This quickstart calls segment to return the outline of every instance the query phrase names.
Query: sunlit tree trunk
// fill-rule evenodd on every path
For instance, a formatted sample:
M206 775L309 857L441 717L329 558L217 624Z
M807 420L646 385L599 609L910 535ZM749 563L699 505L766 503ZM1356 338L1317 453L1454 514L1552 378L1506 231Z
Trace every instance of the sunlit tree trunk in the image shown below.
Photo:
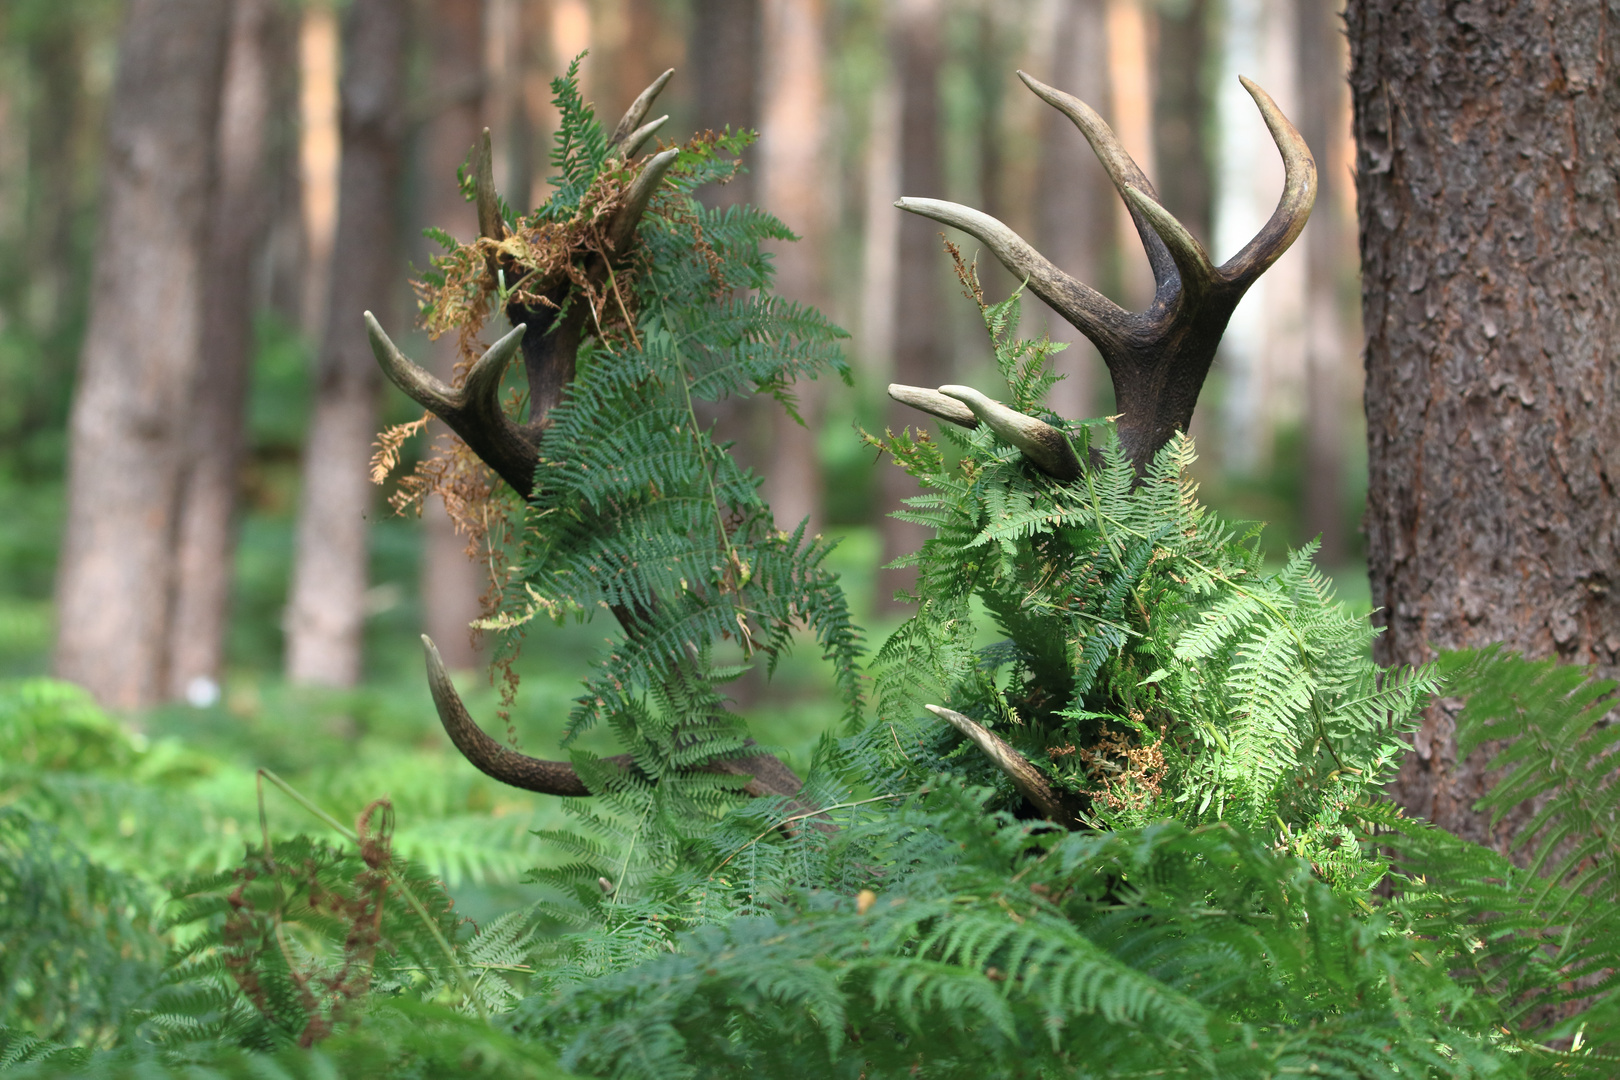
M251 324L262 245L270 219L274 172L270 159L271 111L277 83L283 76L285 21L275 0L235 0L218 134L218 179L208 248L202 335L202 360L191 407L190 450L183 465L175 590L170 631L169 695L205 705L218 697L232 572L237 474L245 448L245 406L251 355Z
M404 0L354 0L345 18L345 62L342 89L342 167L327 319L318 361L315 407L305 451L294 572L287 621L287 674L294 682L341 686L355 684L361 673L364 606L368 568L366 520L374 500L367 467L376 430L381 376L368 346L361 315L368 308L387 324L403 267L397 257L396 232L402 156L404 50L407 12Z
M1418 662L1445 648L1501 641L1528 654L1594 664L1609 677L1620 673L1620 312L1620 185L1620 60L1614 4L1585 0L1444 6L1411 0L1353 0L1348 7L1366 351L1369 488L1367 521L1372 598L1387 629L1374 648L1381 662ZM1430 708L1393 791L1408 808L1463 836L1503 847L1523 822L1510 817L1494 827L1471 807L1483 789L1487 752L1457 760L1452 709L1442 702Z
M430 55L430 98L437 105L424 130L420 158L421 210L414 234L427 225L443 229L465 242L477 237L476 211L458 189L457 171L481 136L486 86L484 66L484 5L482 0L433 0L425 26ZM424 630L437 644L450 668L471 668L480 661L469 624L481 615L480 597L488 578L483 566L467 557L467 537L458 534L438 498L432 496L423 516L425 539L421 575ZM451 382L459 355L455 334L446 334L432 345L430 355L436 375ZM436 437L448 431L436 420L428 431Z
M92 305L70 424L67 522L58 574L55 672L88 688L106 705L124 709L148 705L161 698L174 565L176 508L202 333L202 297L218 110L231 6L216 0L132 0L125 12L107 137L101 223L91 290Z
M774 245L777 295L789 300L816 306L824 302L823 264L828 228L828 186L835 181L826 163L824 84L824 6L821 0L765 0L763 7L763 86L761 138L757 153L759 201L799 236L797 243ZM791 530L808 518L811 535L821 530L821 475L817 447L822 388L811 380L801 380L795 387L802 424L773 407L768 415L774 432L766 465L764 491L780 528Z
M937 0L898 0L890 21L890 53L899 84L899 174L901 195L944 198L938 84L941 59L942 4ZM940 324L942 309L940 229L932 221L913 215L903 215L899 228L893 331L893 381L909 385L938 386L941 380L945 343ZM924 527L885 516L882 522L883 562L917 550L927 534ZM902 499L917 494L917 484L899 468L882 468L881 511L886 514L900 507ZM912 588L916 574L908 569L879 571L878 598L881 606L892 609L895 590ZM895 403L888 411L888 423L895 431L916 426L916 413Z
M1082 135L1062 113L1042 105L1040 163L1036 179L1036 246L1058 266L1077 279L1106 290L1117 200L1106 174ZM1046 72L1038 73L1046 82L1085 101L1105 117L1111 113L1106 22L1103 0L1064 0L1059 6ZM1026 294L1029 314L1052 339L1069 345L1055 360L1056 370L1066 378L1051 391L1050 404L1059 415L1076 420L1097 413L1097 391L1102 382L1101 359L1093 345L1072 325L1031 294Z

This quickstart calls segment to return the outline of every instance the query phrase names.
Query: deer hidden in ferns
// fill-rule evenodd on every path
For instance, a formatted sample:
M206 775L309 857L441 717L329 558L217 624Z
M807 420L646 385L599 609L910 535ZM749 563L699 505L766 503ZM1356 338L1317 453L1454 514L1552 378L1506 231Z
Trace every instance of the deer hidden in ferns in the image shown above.
M1247 246L1220 267L1173 216L1101 118L1084 103L1020 72L1026 86L1076 124L1130 209L1157 282L1148 310L1130 313L1056 267L1000 221L965 205L903 197L896 206L966 232L1098 347L1113 380L1119 414L1113 421L1071 422L1044 409L1051 344L1007 341L1019 298L986 306L971 268L957 267L980 305L1012 394L1009 405L967 386L889 387L891 397L943 421L965 456L948 466L928 433L869 437L930 491L908 512L937 530L920 555L919 611L874 658L878 719L901 723L927 710L948 722L937 737L976 746L1013 803L1066 827L1104 827L1142 813L1197 819L1231 813L1334 845L1342 806L1387 772L1432 672L1383 672L1364 658L1370 627L1339 609L1305 549L1281 574L1265 575L1256 546L1205 520L1184 472L1193 455L1185 433L1224 328L1244 292L1300 235L1316 195L1315 164L1301 137L1263 90L1244 79L1285 162L1285 188L1271 220ZM862 723L858 636L818 538L777 532L753 480L711 438L692 401L768 392L791 408L794 379L845 370L833 327L816 312L772 297L760 240L793 237L759 210L705 211L690 194L701 183L725 179L747 137L706 133L681 146L640 153L667 118L646 119L668 71L641 94L607 135L578 98L572 73L555 84L564 118L553 198L528 216L515 216L494 193L487 133L470 170L481 235L472 245L452 242L421 289L429 330L459 330L469 362L459 386L447 386L403 356L368 312L371 345L388 378L438 418L524 502L524 558L494 628L609 610L621 629L570 715L570 732L606 721L629 749L616 757L542 761L499 744L474 723L425 637L429 686L442 723L461 754L496 780L539 793L582 797L624 785L679 786L708 806L739 793L780 799L785 817L814 820L819 807L792 769L749 739L718 689L736 673L711 661L716 642L729 638L773 667L795 631L810 631L833 667L852 731ZM968 598L977 595L1009 641L977 651L963 637ZM519 354L527 379L527 422L509 417L502 382ZM495 312L514 327L479 356L466 346Z

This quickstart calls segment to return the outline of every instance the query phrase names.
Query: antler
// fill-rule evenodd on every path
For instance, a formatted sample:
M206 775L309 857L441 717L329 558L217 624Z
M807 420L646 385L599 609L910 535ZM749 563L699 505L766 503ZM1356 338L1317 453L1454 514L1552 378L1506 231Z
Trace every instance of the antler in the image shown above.
M1315 163L1303 140L1266 92L1246 78L1240 81L1255 101L1282 156L1286 174L1284 192L1268 224L1239 253L1222 266L1214 266L1201 244L1160 203L1154 188L1095 111L1082 102L1019 71L1019 77L1037 95L1070 118L1089 143L1131 212L1156 279L1155 299L1145 312L1131 313L1062 271L999 220L967 206L931 199L902 197L896 206L962 230L977 238L1012 272L1095 344L1109 369L1121 415L1117 426L1122 445L1140 474L1177 430L1186 430L1221 336L1235 307L1248 288L1296 239L1309 216L1317 190Z
M451 388L403 355L368 311L364 317L373 351L388 378L409 396L441 419L513 489L526 498L532 491L538 444L552 410L573 378L588 305L576 302L558 317L574 281L561 273L530 288L548 302L532 308L511 304L506 313L516 328L488 349L470 369L461 388ZM624 202L604 230L615 263L629 255L637 227L660 183L679 154L673 147L647 159L631 183ZM643 91L619 121L609 145L613 156L628 160L668 118L641 122L674 71L669 69ZM490 135L486 128L474 155L475 196L481 237L501 241L506 233L494 187ZM507 366L521 346L529 389L529 418L524 424L507 416L500 402L500 388ZM592 285L607 280L608 260L593 254L582 270ZM492 277L500 271L494 255L489 262Z
M977 746L999 768L1011 779L1015 787L1046 819L1070 829L1078 828L1080 823L1076 815L1066 806L1041 773L1025 758L1001 738L968 717L951 709L929 704L924 707L953 726Z
M388 378L406 394L440 418L515 491L527 498L533 489L538 446L550 413L572 380L589 304L575 303L557 320L574 282L563 274L531 288L550 303L535 307L510 305L506 313L515 326L472 365L460 387L450 387L403 355L369 311L364 314L372 350ZM505 784L540 793L564 796L586 796L592 793L571 763L533 758L497 743L474 722L449 678L435 645L423 636L428 680L438 716L455 746L476 768ZM679 151L671 148L647 159L631 182L623 203L606 226L607 254L590 255L582 269L588 282L599 285L609 273L608 257L617 262L630 254L637 225ZM786 796L793 815L811 818L812 827L830 827L814 808L796 798L803 781L779 759L760 750L707 762L701 771L749 778L743 790L754 796ZM666 71L636 98L616 127L608 147L613 157L627 162L668 118L642 123L653 102L674 72ZM490 139L487 128L474 155L475 196L481 236L500 242L506 234L493 182ZM521 347L529 386L529 419L523 424L506 415L499 397L505 371ZM633 610L614 608L614 614L633 636L640 621ZM637 769L629 754L603 759L619 769ZM489 265L492 277L501 269L492 254Z
M455 746L470 763L499 782L525 790L552 795L582 797L592 794L571 763L532 758L492 740L473 720L450 679L435 644L423 634L428 683L441 723ZM762 752L709 761L700 770L725 775L751 777L742 790L756 797L772 795L793 799L803 787L800 778L776 757ZM603 758L604 762L622 770L637 770L632 755L624 754ZM757 745L752 739L744 741L745 748Z

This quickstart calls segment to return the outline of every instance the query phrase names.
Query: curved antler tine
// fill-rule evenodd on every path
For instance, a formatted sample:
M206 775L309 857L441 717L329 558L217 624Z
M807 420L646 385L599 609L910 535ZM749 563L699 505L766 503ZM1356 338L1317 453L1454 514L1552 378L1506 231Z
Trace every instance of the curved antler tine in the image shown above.
M1016 789L1048 820L1071 829L1077 828L1079 824L1074 815L1065 808L1044 776L1025 758L1006 742L971 719L953 710L930 704L924 707L949 723L975 744L1000 769L1011 779Z
M978 418L971 409L961 402L934 390L898 384L889 384L887 392L891 399L957 425L971 429L978 426Z
M372 350L387 377L406 394L445 422L493 470L525 499L533 489L533 478L538 456L530 435L506 415L500 404L500 386L506 367L521 345L527 326L521 323L495 343L474 363L462 388L450 387L404 356L390 340L370 311L364 314Z
M959 204L934 199L906 197L894 203L899 208L966 232L982 242L1015 277L1028 282L1030 289L1101 347L1099 339L1111 341L1129 318L1129 313L1089 286L1071 277L1048 260L1002 222L982 212Z
M1158 202L1157 192L1143 171L1125 149L1111 128L1094 109L1079 99L1044 83L1023 71L1017 71L1018 76L1033 93L1068 117L1086 139L1117 191L1133 210L1132 216L1150 263L1156 284L1165 285L1173 258L1161 243L1156 231L1136 209L1128 193L1133 189Z
M1219 275L1202 244L1164 207L1145 193L1132 188L1124 188L1121 193L1127 203L1141 219L1145 219L1163 242L1178 271L1184 296L1189 299L1196 299L1208 291Z
M650 138L666 124L670 117L666 114L644 124L628 135L620 146L609 155L626 160L632 158Z
M1240 77L1241 83L1255 101L1283 159L1285 170L1285 186L1277 206L1267 224L1241 251L1220 268L1223 276L1232 281L1248 284L1269 268L1296 239L1308 220L1318 189L1315 162L1303 138L1264 90L1246 77Z
M463 392L445 384L430 372L416 364L404 355L387 336L370 310L364 312L364 319L373 353L389 380L410 398L437 415L460 407Z
M974 414L1004 440L1015 447L1038 469L1062 483L1070 483L1081 475L1081 464L1066 436L1051 425L992 400L973 388L960 385L946 385L939 388L941 394L966 404Z
M674 74L674 68L665 71L640 93L626 111L616 126L608 144L610 150L620 145L641 125L653 102Z
M499 209L499 202L493 178L493 158L490 129L485 127L482 131L474 168L476 209L481 236L498 241L503 240L505 233L505 224Z
M1017 74L1027 87L1044 101L1066 115L1086 139L1116 188L1123 195L1127 187L1133 187L1157 198L1156 190L1141 169L1125 150L1110 127L1095 110L1081 100L1045 84L1020 69Z
M555 795L580 797L592 794L571 764L529 757L500 744L486 734L472 719L449 677L436 646L426 635L422 635L429 688L442 725L457 749L476 768L500 782L526 790Z
M608 229L608 238L615 252L624 252L657 187L679 154L678 148L670 148L648 159L642 171L632 183L625 203Z

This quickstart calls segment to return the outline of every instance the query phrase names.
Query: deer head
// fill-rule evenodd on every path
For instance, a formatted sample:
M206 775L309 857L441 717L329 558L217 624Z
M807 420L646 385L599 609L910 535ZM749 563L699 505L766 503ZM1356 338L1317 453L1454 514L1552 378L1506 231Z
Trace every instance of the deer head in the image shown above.
M1286 178L1282 196L1269 222L1244 248L1222 266L1215 266L1199 241L1161 205L1155 189L1097 113L1081 101L1019 71L1019 77L1038 96L1068 117L1086 138L1128 208L1144 246L1156 283L1154 300L1144 312L1129 312L1057 267L999 220L967 206L931 199L902 197L896 206L966 232L984 244L1007 269L1095 344L1109 371L1116 395L1119 439L1140 475L1177 430L1186 431L1228 319L1246 291L1296 239L1308 219L1317 191L1315 163L1302 138L1265 91L1246 78L1241 82L1255 101L1284 161ZM1039 420L1021 415L964 387L941 387L938 392L892 385L889 393L897 400L956 424L983 422L1020 450L1041 470L1066 483L1078 470L1061 434Z

